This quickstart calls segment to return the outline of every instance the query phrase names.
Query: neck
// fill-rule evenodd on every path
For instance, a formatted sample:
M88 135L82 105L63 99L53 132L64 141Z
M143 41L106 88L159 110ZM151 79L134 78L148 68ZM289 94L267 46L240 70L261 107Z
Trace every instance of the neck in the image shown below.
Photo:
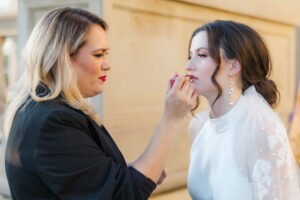
M210 114L212 118L217 118L222 116L232 109L231 108L237 103L237 102L242 94L242 89L236 88L238 87L233 86L233 91L231 97L233 98L230 98L230 94L228 93L228 89L223 89L223 93L222 94L219 98L213 105L213 103L216 97L216 95L213 96L215 97L207 98L209 104L210 110ZM230 100L233 104L234 105L230 105Z

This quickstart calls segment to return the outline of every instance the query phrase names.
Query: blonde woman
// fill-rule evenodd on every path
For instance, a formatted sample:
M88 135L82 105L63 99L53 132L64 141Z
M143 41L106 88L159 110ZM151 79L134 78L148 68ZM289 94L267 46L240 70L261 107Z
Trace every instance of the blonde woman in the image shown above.
M164 114L147 148L139 158L128 166L115 143L101 122L97 112L86 102L85 98L94 96L102 92L106 79L106 75L110 68L106 58L109 48L106 32L107 26L105 22L97 16L81 9L69 8L59 8L45 15L36 25L26 45L25 52L25 72L15 87L16 93L11 95L7 112L5 130L9 135L6 153L6 171L11 192L12 199L66 199L70 200L113 199L147 199L156 186L164 177L163 168L171 142L178 128L179 123L195 104L196 97L189 81L181 76L177 78L173 87L168 89L166 94Z

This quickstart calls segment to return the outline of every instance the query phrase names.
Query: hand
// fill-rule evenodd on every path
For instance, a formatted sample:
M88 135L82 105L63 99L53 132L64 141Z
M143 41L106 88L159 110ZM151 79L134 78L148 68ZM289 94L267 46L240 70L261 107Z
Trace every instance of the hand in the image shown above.
M191 84L188 77L180 76L176 76L174 84L172 88L170 84L170 82L166 93L165 104L165 111L164 116L168 118L169 119L183 119L186 114L193 108L195 107L197 100L197 94L195 90Z
M162 183L163 181L166 177L167 176L165 171L163 168L163 170L158 181L157 180L157 185L163 184Z

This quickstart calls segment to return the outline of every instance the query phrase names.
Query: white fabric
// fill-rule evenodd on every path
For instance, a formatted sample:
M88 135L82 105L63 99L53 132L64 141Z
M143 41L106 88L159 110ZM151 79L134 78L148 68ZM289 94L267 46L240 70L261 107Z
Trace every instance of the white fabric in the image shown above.
M191 154L188 178L188 187L191 197L196 200L300 200L300 187L299 170L290 147L286 130L278 115L272 109L262 96L252 87L246 90L231 110L221 117L213 119L209 118L208 119L196 137L191 148Z

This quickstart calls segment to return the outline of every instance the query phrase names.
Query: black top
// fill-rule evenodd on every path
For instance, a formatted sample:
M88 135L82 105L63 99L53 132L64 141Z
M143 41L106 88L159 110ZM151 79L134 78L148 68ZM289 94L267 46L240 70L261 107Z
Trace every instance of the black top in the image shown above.
M123 156L107 131L103 126L99 127L89 116L85 115L82 111L74 109L67 105L56 100L41 102L36 102L29 97L26 102L18 111L15 116L7 143L5 164L7 176L12 198L16 200L32 200L53 199L76 200L110 200L114 199L123 200L140 200L147 199L156 187L155 183L133 168L127 166Z

